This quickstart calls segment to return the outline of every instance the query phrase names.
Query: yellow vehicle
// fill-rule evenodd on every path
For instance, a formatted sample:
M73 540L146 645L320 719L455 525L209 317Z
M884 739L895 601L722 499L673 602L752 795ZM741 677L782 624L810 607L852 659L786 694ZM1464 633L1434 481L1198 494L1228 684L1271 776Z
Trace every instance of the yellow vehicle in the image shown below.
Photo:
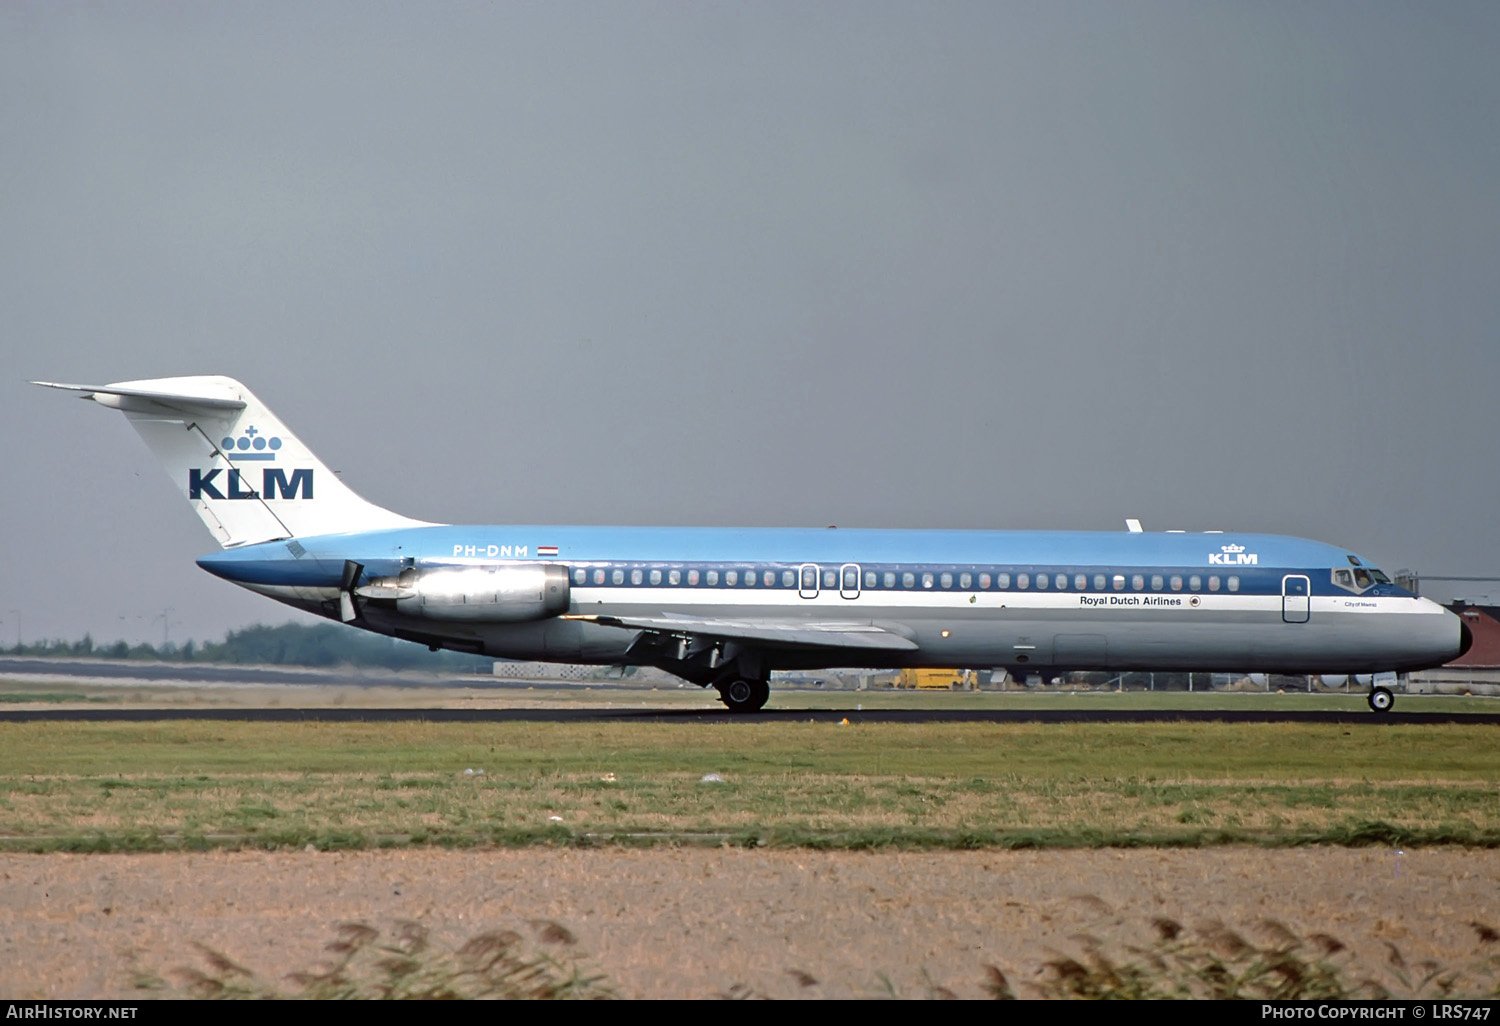
M954 669L916 668L902 670L898 684L899 688L953 690L965 688L970 671Z

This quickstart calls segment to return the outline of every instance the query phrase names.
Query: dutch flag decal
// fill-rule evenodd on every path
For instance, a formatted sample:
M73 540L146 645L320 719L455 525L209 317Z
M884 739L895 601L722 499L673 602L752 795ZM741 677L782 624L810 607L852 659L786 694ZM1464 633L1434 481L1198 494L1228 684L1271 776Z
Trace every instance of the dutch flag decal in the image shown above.
M540 545L537 549L538 556L556 556L558 553L558 547L554 545Z

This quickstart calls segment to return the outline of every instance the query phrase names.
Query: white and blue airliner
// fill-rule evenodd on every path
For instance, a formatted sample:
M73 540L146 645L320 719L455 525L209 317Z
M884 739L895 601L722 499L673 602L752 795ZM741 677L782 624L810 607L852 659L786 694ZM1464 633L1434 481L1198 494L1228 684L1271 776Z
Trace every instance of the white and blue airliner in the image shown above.
M527 660L656 666L718 693L731 711L754 712L768 701L771 670L839 666L1004 668L1012 672L1167 670L1358 674L1423 669L1452 661L1471 646L1470 633L1456 615L1397 586L1382 571L1341 547L1290 537L1229 533L852 530L443 525L414 520L369 503L350 490L238 380L197 375L92 386L44 382L124 413L223 548L197 561L208 572L302 610L430 647ZM1382 712L1394 702L1389 689L1372 687L1369 704Z

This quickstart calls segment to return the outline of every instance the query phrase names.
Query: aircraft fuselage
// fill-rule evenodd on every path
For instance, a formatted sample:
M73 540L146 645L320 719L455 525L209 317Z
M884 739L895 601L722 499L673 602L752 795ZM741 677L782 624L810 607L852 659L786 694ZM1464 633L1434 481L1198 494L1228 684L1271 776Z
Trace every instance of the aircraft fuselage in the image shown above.
M403 613L377 600L359 602L360 627L499 657L590 663L653 662L630 628L637 619L663 619L660 634L686 633L696 619L744 623L870 626L913 643L906 648L815 646L772 640L762 646L775 669L839 666L1007 667L1013 671L1159 669L1365 673L1426 667L1451 660L1466 646L1461 621L1442 607L1399 588L1344 549L1300 539L1266 535L1055 532L434 526L263 543L205 556L198 563L212 573L303 609L338 619L340 585L346 561L362 567L354 586L438 569L551 566L568 581L566 612L521 623Z

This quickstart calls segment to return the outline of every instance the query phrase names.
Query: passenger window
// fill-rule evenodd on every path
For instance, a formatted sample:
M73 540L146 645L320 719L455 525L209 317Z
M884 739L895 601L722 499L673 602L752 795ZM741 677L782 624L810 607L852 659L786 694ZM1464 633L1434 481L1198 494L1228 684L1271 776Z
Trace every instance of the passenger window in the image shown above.
M959 587L966 590L972 588L972 575L969 573L960 574L959 583Z
M1087 589L1087 575L1081 573L1075 575L1075 583L1074 581L1075 590L1082 591Z
M1151 582L1151 587L1153 591L1158 591L1162 590L1164 583L1163 575L1158 574L1152 575Z
M1102 574L1095 574L1093 581L1094 590L1101 591L1105 589L1106 585L1106 577Z
M793 571L789 570L785 570L782 574L782 586L785 588L792 588L795 584L795 575Z
M637 568L631 571L631 581L632 585L641 585L643 578L643 571Z
M1238 592L1240 587L1240 579L1236 576L1229 576L1226 581L1227 587L1230 592Z
M735 570L729 570L725 572L725 582L727 586L735 586L738 581L738 572Z
M1044 590L1048 588L1049 584L1048 574L1043 573L1036 574L1036 587L1040 590Z
M1120 591L1124 589L1125 585L1125 575L1117 574L1112 576L1112 586L1114 591Z
M1145 583L1143 575L1137 574L1132 576L1132 589L1138 591L1143 590Z
M719 572L716 570L709 570L706 574L706 584L709 586L717 586L719 582Z
M979 587L986 590L991 587L991 576L987 573L981 573L979 576Z
M1054 579L1054 584L1059 590L1063 590L1067 588L1067 575L1062 573L1057 573Z
M753 587L756 583L756 572L753 570L747 570L744 575L745 587Z
M775 582L775 575L774 571L768 570L763 572L763 584L768 587L774 586Z
M594 570L594 585L603 585L605 582L605 572L602 568Z
M864 586L867 589L874 589L877 585L877 574L873 571L866 571L864 577L865 581Z
M621 569L616 569L612 571L611 578L612 583L616 585L620 585L624 583L624 571Z
M934 584L934 576L931 572L922 573L922 587L925 589L931 589Z
M699 585L700 581L700 573L697 569L693 569L688 572L688 584L695 587Z
M940 575L940 583L942 588L947 589L951 589L953 581L953 577L951 572L945 572Z
M1176 591L1182 590L1183 580L1180 575L1173 575L1170 579L1170 586L1171 590Z
M1217 575L1213 575L1208 578L1209 590L1212 592L1216 592L1220 590L1221 583L1220 579Z
M807 565L801 568L801 582L800 586L802 591L816 591L818 588L818 571L815 565Z
M1202 583L1201 577L1198 575L1191 575L1188 582L1190 591L1197 592L1201 591Z
M996 583L998 588L1002 590L1009 589L1011 584L1010 574L1005 572L997 574Z
M884 588L889 589L895 589L896 577L895 572L885 572L882 579Z
M1029 588L1030 580L1029 574L1025 573L1020 573L1016 575L1016 585L1019 590L1025 590Z
M658 569L654 569L650 571L650 583L653 585L659 585L662 580L662 572Z
M681 582L681 573L678 569L669 570L668 581L671 586L678 586Z
M837 581L837 577L835 571L826 569L823 573L823 587L830 590L836 587Z
M902 574L902 587L908 589L914 588L915 584L915 576L910 571Z
M578 568L575 572L574 579L576 584L581 585L586 584L588 575L586 569Z

